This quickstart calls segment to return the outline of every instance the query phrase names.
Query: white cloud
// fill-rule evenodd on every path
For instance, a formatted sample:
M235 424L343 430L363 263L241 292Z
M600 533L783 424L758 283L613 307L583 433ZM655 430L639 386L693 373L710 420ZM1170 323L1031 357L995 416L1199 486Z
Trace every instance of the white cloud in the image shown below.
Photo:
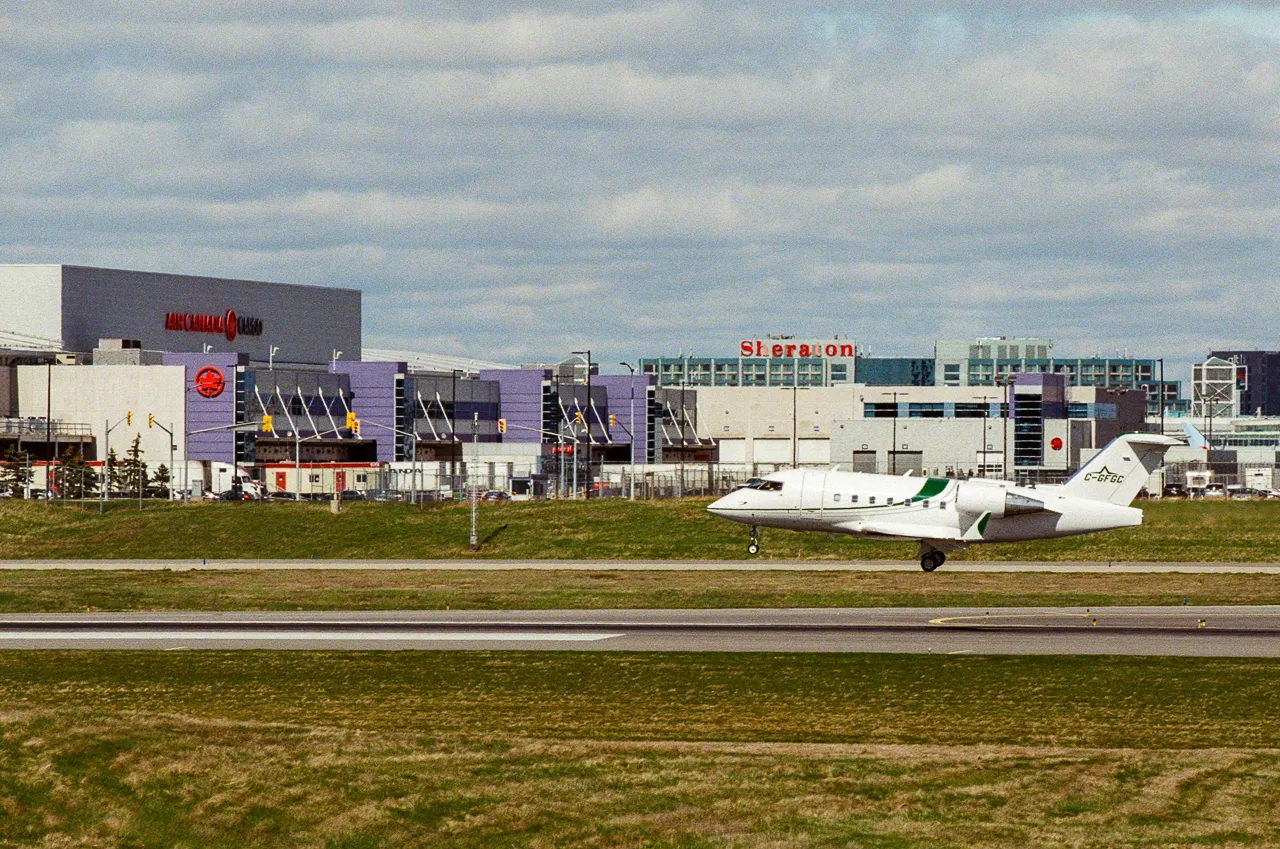
M1155 356L1189 356L1214 339L1274 338L1273 319L1255 305L1279 294L1280 19L1270 7L1184 7L1139 2L854 4L825 8L673 2L421 5L392 0L352 6L334 2L121 3L16 4L0 12L0 204L0 261L62 261L364 287L369 335L390 348L433 343L520 358L556 358L566 346L614 347L619 358L686 348L731 351L735 338L767 331L852 334L884 353L925 353L937 335L1015 332L1057 336L1060 350L1124 347Z

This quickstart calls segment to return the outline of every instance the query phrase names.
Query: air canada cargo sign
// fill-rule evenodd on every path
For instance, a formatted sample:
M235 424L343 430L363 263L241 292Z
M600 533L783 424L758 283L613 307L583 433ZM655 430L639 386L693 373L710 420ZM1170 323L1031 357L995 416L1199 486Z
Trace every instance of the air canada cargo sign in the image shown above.
M785 340L743 340L740 344L740 357L758 357L847 358L855 357L855 345L851 342L801 342L791 339Z
M261 336L263 324L261 319L245 316L238 316L235 310L228 310L222 314L209 314L170 312L166 314L165 329L171 331L202 333L210 333L222 335L229 341L234 341L237 335L252 336Z

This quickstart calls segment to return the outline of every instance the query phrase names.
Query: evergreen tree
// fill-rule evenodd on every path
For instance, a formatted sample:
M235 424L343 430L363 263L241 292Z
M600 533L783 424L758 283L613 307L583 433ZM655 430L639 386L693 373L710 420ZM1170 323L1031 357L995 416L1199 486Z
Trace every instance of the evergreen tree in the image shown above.
M30 456L28 452L19 450L16 445L11 445L6 451L3 459L0 463L0 490L6 490L14 497L22 497L25 493L25 489L31 479L31 471L29 465Z
M108 454L107 461L107 470L108 492L109 496L122 494L123 489L123 470L122 465L116 453L115 449L111 449Z
M171 475L170 471L166 465L162 463L157 468L151 477L148 492L149 497L169 499L170 495L170 479Z
M144 454L140 446L141 435L137 434L131 444L121 465L121 481L122 489L131 497L138 498L140 487L145 489L146 477Z
M63 454L55 473L55 479L59 492L69 498L85 498L96 494L98 490L98 474L85 461L82 453L73 446L69 446Z

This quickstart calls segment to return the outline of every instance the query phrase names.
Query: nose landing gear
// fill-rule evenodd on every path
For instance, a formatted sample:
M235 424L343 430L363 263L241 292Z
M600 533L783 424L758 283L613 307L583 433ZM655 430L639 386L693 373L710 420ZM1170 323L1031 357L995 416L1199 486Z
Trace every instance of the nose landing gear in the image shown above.
M750 527L750 537L749 544L747 548L749 554L754 555L758 554L760 549L759 542L759 535L758 528L754 525Z

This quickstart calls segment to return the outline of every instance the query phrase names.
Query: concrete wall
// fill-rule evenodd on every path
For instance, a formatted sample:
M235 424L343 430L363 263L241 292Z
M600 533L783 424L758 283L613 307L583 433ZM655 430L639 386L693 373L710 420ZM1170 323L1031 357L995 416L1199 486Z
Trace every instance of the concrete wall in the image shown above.
M63 338L62 306L62 265L0 265L0 337L6 332L55 341ZM89 351L92 346L80 350Z
M110 447L122 458L136 436L140 435L145 460L151 468L170 462L169 435L158 428L147 428L147 413L154 414L157 421L174 430L176 448L174 455L176 462L184 456L184 397L185 369L179 366L61 366L47 372L45 366L18 366L19 416L44 418L46 410L46 386L51 384L51 414L53 419L90 425L100 458L104 460L107 453L106 422L115 426L110 435ZM129 411L133 413L132 425L121 422Z

